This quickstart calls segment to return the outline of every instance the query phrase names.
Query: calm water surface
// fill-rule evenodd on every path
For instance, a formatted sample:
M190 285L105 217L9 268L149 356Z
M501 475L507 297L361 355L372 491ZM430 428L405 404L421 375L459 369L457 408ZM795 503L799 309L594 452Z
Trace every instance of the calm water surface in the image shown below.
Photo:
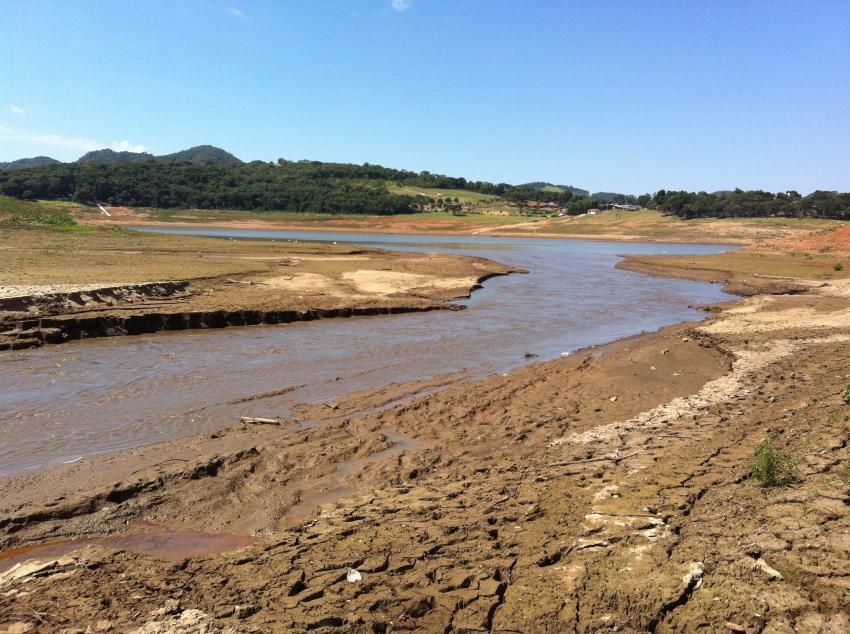
M528 363L523 354L531 352L546 360L568 351L704 316L689 306L728 300L718 285L646 276L613 268L622 253L710 253L725 250L719 246L597 242L550 239L220 230L166 228L166 232L298 240L327 240L409 251L456 253L487 257L530 270L530 274L492 278L465 303L469 310L327 320L276 326L260 326L89 340L0 355L0 475L9 475L80 458L212 430L237 422L240 415L285 415L297 403L331 399L348 392L465 369L475 378ZM233 405L234 400L294 386L303 386L282 396Z

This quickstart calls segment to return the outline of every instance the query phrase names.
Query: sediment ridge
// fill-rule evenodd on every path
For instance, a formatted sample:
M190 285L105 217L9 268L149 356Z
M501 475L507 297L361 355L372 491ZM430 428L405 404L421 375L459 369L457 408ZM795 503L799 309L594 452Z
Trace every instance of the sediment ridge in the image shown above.
M57 344L79 339L146 334L177 330L223 328L234 326L270 325L283 324L327 318L387 315L436 310L462 310L464 306L455 304L438 304L427 306L382 306L315 309L300 311L221 310L180 313L147 311L138 315L106 315L86 317L68 317L46 318L18 321L11 324L11 328L0 333L0 351L38 347L44 344Z
M127 233L83 235L88 258L70 259L69 249L57 247L51 234L22 232L21 240L0 250L0 257L16 263L28 253L27 238L52 255L36 259L29 277L0 279L0 350L17 350L87 338L134 335L175 330L218 328L266 324L282 324L326 318L386 315L437 310L462 310L453 300L467 298L489 278L521 271L483 258L433 254L411 254L316 243L283 243L272 241L236 241L205 238L136 235ZM192 274L182 279L149 279L179 270ZM99 281L120 276L144 278L118 284Z

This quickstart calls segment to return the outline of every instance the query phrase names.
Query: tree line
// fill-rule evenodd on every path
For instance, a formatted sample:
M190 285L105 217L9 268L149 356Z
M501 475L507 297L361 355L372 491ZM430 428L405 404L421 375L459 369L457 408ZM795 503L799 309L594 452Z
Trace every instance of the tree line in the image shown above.
M723 218L746 217L808 217L846 220L850 219L850 193L818 190L806 196L801 195L795 191L773 193L760 190L745 191L738 189L732 191L715 193L660 190L653 195L647 194L637 197L637 203L644 207L656 209L686 219L712 217Z
M255 162L232 164L200 165L182 161L150 161L138 163L61 163L0 172L0 193L22 199L63 199L88 204L98 203L136 207L295 211L337 213L399 214L423 211L433 206L434 199L393 193L388 189L388 183L411 187L463 190L497 196L520 207L530 202L551 203L575 216L604 203L631 202L684 218L721 217L786 216L850 219L850 194L822 191L803 196L795 192L736 191L715 193L662 190L636 197L619 194L577 195L569 191L561 192L476 181L429 173L394 169L367 163L361 165L312 161L289 161L280 158L276 163Z
M101 203L121 206L175 208L311 211L335 213L365 213L388 214L415 212L416 201L413 197L391 194L383 184L372 182L361 172L302 164L279 166L261 162L230 165L196 165L185 162L148 162L141 163L109 164L92 163L52 165L0 173L0 193L24 199L65 199L87 204Z
M65 199L87 204L100 203L138 207L302 211L337 213L367 213L386 214L413 213L422 210L431 203L415 196L390 193L387 183L426 188L457 189L501 196L516 202L532 200L565 203L573 197L570 193L561 194L456 178L424 172L397 170L367 163L360 165L279 159L275 164L258 161L241 164L219 165L201 165L180 161L149 161L134 163L64 163L0 172L0 193L23 199Z

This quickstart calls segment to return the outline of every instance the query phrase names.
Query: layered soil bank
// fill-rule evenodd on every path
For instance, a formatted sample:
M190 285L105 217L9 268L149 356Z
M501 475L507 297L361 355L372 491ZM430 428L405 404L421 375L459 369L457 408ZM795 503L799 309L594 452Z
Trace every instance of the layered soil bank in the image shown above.
M412 382L299 408L294 418L277 421L246 421L213 433L5 480L0 485L2 546L15 565L0 574L0 622L46 631L231 632L305 631L846 632L850 626L850 420L842 395L850 379L850 282L826 279L795 294L757 295L722 308L700 325L675 327L435 392L437 386ZM206 533L256 537L254 545L179 561L179 535L158 553L102 539L106 534L138 536L153 528L145 522L193 533L202 544ZM794 459L797 479L788 486L765 490L749 475L755 447L767 437ZM101 541L69 544L68 539L97 536ZM50 551L21 550L48 541Z
M20 349L84 338L157 332L168 330L285 323L331 317L389 314L438 309L461 309L450 300L468 296L485 279L515 270L485 259L431 254L408 254L326 244L273 241L224 240L190 237L136 235L123 232L101 231L74 235L22 230L4 238L0 250L0 350ZM165 277L179 272L179 279Z

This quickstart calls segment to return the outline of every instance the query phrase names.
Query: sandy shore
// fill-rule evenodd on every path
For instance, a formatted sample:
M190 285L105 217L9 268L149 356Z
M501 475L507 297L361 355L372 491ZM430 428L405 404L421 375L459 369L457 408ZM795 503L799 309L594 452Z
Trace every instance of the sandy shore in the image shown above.
M515 271L511 268L482 258L432 254L408 254L340 245L261 240L244 241L106 231L73 235L20 231L0 238L0 350L26 348L76 339L182 329L293 322L328 317L386 314L439 309L461 309L450 300L466 297L487 278Z
M722 257L683 266L677 259L628 264L691 276L696 267L716 281L747 281L751 297L712 309L712 317L700 324L672 327L468 384L446 377L354 394L329 404L306 404L279 424L237 423L220 431L0 481L0 542L12 567L0 573L0 622L40 631L238 632L316 631L831 632L850 630L850 417L842 396L850 380L850 282L818 260L785 263L807 274L768 279L759 267L776 268L777 262ZM764 489L750 475L754 449L769 435L795 462L797 479L788 486Z

